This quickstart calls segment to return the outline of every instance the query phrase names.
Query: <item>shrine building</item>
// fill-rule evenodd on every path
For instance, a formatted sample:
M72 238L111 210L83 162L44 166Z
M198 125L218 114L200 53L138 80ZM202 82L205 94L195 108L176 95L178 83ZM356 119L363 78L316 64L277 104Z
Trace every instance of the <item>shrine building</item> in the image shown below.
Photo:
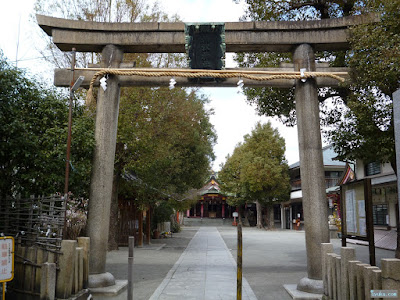
M210 178L207 182L202 188L198 190L198 195L199 199L195 205L191 209L187 211L187 217L212 218L229 218L234 210L234 207L229 206L226 202L227 196L222 193L218 182L214 172L210 177Z

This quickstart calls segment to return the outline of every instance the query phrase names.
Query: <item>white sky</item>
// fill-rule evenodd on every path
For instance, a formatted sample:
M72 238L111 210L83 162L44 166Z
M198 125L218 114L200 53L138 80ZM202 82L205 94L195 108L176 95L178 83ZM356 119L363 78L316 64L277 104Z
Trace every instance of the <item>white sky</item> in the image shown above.
M48 79L52 78L52 67L41 59L38 50L45 45L39 38L40 29L29 21L29 15L33 13L34 0L0 0L0 47L9 60L15 62L18 52L18 67L27 69L29 73ZM266 122L268 118L258 116L254 108L247 104L244 96L235 88L206 88L202 90L211 100L210 107L214 108L215 114L210 118L218 134L218 143L214 149L216 156L213 168L216 172L228 153L232 153L235 146L238 142L242 141L245 134L250 133L257 121ZM238 4L231 0L158 0L163 10L170 15L177 13L184 22L228 22L237 21L244 12L243 1ZM297 127L289 128L283 125L278 121L269 119L286 141L286 157L290 165L299 160L298 150ZM226 67L235 67L232 56L228 52L226 60ZM150 4L154 0L148 0Z

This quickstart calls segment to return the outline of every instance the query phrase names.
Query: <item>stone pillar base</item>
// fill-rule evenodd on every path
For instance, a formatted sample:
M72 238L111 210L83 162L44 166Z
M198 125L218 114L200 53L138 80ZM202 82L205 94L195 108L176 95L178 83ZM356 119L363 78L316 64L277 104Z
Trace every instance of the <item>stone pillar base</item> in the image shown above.
M94 274L90 274L89 276L89 280L88 285L89 289L107 287L115 285L115 280L114 276L110 273L108 272L104 272L106 273Z
M94 288L90 288L90 293L92 294L93 298L93 299L100 300L126 300L128 295L127 294L127 289L128 281L126 280L115 280L115 285L110 286L106 287Z
M301 279L297 286L297 289L300 291L308 293L317 294L323 294L324 292L323 281L321 280L310 279L307 277L305 277Z
M299 291L296 284L285 284L284 287L285 289L293 300L322 300L324 296L321 294L316 294Z

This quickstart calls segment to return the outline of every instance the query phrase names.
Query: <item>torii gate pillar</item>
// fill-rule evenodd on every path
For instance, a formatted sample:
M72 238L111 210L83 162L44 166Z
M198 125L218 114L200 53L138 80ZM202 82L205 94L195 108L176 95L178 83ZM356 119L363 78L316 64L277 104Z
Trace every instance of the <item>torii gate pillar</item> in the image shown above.
M302 186L303 208L305 224L305 232L307 256L307 271L308 277L301 279L297 287L300 291L323 294L323 288L321 262L321 243L325 243L329 242L329 232L327 224L328 219L325 189L321 136L320 131L320 120L319 113L318 92L315 79L308 79L304 82L297 80L296 83L295 95L299 145L300 167ZM315 71L315 57L314 52L311 46L307 44L303 44L296 47L293 57L295 71L305 68L307 72Z
M108 243L110 212L114 168L114 164L118 122L120 89L117 76L109 76L107 82L107 88L105 91L100 87L97 98L95 136L96 143L94 153L92 175L90 189L89 208L87 234L90 238L89 285L90 288L109 286L114 285L115 281L113 275L105 272L107 247ZM106 45L102 51L102 59L101 66L104 68L118 68L123 58L123 51L114 45Z

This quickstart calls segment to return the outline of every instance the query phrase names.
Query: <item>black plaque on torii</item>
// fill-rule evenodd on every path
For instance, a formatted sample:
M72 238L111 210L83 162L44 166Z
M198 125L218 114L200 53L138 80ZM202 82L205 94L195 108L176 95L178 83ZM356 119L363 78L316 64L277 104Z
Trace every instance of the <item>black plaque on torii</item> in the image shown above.
M188 58L188 64L191 69L201 69L220 70L224 68L225 62L225 53L226 49L225 38L225 23L187 23L185 26L185 47ZM203 77L201 78L191 78L190 81L198 82L221 81L220 78Z

